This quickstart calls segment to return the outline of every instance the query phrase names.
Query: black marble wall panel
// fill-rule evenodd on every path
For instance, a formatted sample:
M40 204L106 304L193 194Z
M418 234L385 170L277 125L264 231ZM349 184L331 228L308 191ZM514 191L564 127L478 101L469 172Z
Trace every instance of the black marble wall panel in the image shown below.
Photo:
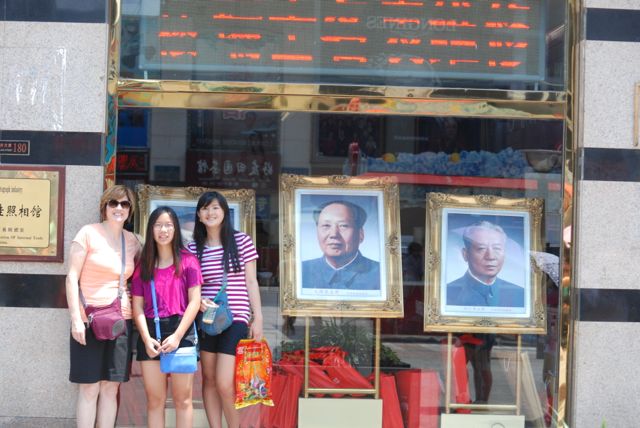
M59 22L74 23L107 23L107 10L108 0L0 0L0 12L2 20L13 21Z
M616 9L611 9L589 8L586 15L586 36L587 40L611 41L628 42L640 42L640 10Z
M12 274L0 273L0 307L20 307L43 308L66 308L65 275L46 275Z
M7 131L0 131L0 140L30 140L30 152L29 156L9 155L0 155L0 164L31 164L101 166L101 147L102 133L66 132Z

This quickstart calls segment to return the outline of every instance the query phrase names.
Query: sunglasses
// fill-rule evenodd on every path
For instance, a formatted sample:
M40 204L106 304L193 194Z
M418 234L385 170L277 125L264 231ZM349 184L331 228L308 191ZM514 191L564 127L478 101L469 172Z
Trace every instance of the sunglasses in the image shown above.
M127 200L123 201L119 201L112 199L107 202L107 206L111 208L116 208L120 205L123 209L130 209L131 207L131 202Z

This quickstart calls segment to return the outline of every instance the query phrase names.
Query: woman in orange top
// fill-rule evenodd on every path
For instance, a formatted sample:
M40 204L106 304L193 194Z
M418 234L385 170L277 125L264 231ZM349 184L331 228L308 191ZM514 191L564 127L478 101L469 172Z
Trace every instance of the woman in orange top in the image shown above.
M115 185L106 190L100 200L101 223L85 225L71 242L68 274L66 280L66 293L71 322L70 359L70 381L79 384L77 408L77 425L81 427L98 426L114 426L117 413L117 395L120 383L128 381L131 356L131 306L129 293L122 293L121 306L127 327L124 334L113 340L100 341L96 339L88 325L83 305L80 299L79 286L87 305L107 306L117 298L122 267L122 240L124 240L125 255L124 284L134 271L134 260L140 251L140 245L134 234L124 230L124 223L132 218L135 199L133 192L125 186Z

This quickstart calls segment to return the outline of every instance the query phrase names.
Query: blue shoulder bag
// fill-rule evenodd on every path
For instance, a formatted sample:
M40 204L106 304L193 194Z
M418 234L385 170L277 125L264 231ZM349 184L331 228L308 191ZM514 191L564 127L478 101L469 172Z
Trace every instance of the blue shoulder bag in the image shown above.
M214 303L218 305L216 308L207 308L203 315L201 327L204 333L210 336L218 335L228 328L233 323L233 315L228 304L228 298L226 293L227 281L227 272L223 270L223 279L222 286L213 301Z
M195 335L194 346L188 347L180 347L169 353L160 353L160 364L161 372L166 373L193 373L197 371L197 360L198 352L197 348L198 338L194 323L194 333ZM154 313L154 319L157 341L161 343L161 336L155 286L155 280L151 280L152 297Z

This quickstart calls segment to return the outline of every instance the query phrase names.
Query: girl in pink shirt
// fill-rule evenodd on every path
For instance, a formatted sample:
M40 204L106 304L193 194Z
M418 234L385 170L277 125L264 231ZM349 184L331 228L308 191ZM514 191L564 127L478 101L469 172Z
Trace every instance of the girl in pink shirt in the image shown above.
M194 321L200 306L200 287L203 281L198 260L183 248L179 223L175 212L170 207L162 206L152 211L148 222L145 243L142 252L140 263L133 275L131 292L133 296L133 314L139 333L136 360L140 361L147 400L147 427L164 427L165 404L167 393L167 374L161 372L159 358L160 353L169 353L180 347L194 346L195 336ZM191 427L193 419L192 392L194 374L184 374L172 373L172 394L176 412L176 427ZM156 340L151 282L154 281L161 335L161 341Z

